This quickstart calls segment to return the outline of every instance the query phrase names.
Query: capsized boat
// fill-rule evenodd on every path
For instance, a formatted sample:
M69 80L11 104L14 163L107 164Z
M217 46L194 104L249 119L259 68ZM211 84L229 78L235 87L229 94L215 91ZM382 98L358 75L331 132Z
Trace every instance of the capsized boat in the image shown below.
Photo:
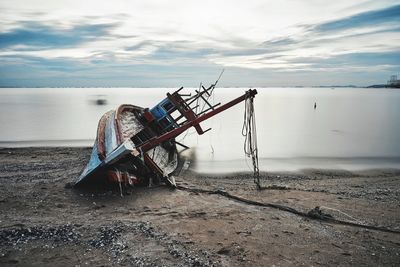
M216 83L207 88L201 86L193 95L181 93L183 87L172 93L167 93L167 97L150 109L128 104L121 105L115 110L109 111L102 116L98 124L97 135L90 158L89 162L75 182L75 187L99 184L106 182L118 183L123 186L132 185L149 185L158 184L162 182L175 187L174 171L178 168L178 154L177 145L188 148L174 139L193 126L200 136L211 129L203 130L200 123L233 106L245 100L252 100L258 92L254 89L250 89L239 97L223 105L220 103L213 105L208 101L214 90Z

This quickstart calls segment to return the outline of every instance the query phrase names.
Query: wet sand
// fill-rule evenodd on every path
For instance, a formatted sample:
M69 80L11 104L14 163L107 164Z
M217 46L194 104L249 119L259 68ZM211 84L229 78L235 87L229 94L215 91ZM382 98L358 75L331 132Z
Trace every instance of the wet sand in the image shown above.
M67 185L77 177L87 162L91 148L20 148L16 149L0 149L0 266L227 266L319 266L398 266L400 262L400 234L337 224L306 218L284 211L271 208L252 206L219 195L171 189L165 186L129 189L122 198L118 189L104 191L85 191L72 189ZM295 173L262 173L263 184L268 190L257 191L249 174L209 175L186 172L177 177L178 184L185 187L225 191L244 198L264 203L282 204L306 212L318 206L325 212L340 220L356 222L400 231L400 170L385 169L360 172L351 172L340 170L306 170Z

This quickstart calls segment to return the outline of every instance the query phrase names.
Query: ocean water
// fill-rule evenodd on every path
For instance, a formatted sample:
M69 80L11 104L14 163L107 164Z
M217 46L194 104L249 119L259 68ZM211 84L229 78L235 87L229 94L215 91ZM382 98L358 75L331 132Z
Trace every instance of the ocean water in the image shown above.
M341 88L256 88L259 92L255 99L255 105L260 166L261 171L290 171L305 168L349 169L390 168L400 168L400 90L391 89ZM165 97L166 92L176 90L163 88L1 88L0 93L0 147L55 146L91 146L94 142L98 121L102 114L124 103L132 104L144 107L152 107ZM244 156L243 145L244 139L241 133L243 121L244 103L240 103L232 108L202 123L203 129L213 129L200 137L192 129L177 138L177 140L191 147L190 153L197 170L203 172L219 172L250 171L250 160ZM249 88L216 88L212 103L225 103L243 94ZM98 99L106 100L106 105L95 104ZM195 90L187 87L186 92Z

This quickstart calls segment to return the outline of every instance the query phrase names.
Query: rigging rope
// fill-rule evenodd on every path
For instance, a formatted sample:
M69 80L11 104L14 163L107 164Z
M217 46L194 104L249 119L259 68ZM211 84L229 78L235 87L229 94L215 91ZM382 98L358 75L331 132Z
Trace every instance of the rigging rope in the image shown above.
M213 107L215 99L213 92L217 85L224 72L225 69L223 69L220 74L218 78L215 82L215 83L210 86L210 90L207 95L202 96L205 97L205 101L201 101L200 97L198 96L196 100L196 105L194 110L195 112L195 114L199 114L203 112L205 109L206 106L206 100L207 102L211 96L213 97L212 100L213 100L212 105ZM186 137L189 133L190 129L188 129L182 139L180 139L180 142L183 142ZM202 90L203 85L201 81L199 88L198 95L200 95ZM203 102L202 105L202 106L200 109L201 102Z
M251 157L253 166L254 174L254 182L257 186L258 189L261 189L259 169L257 140L256 123L254 105L254 97L247 97L245 103L244 121L242 129L242 134L245 138L244 145L244 152L247 157Z

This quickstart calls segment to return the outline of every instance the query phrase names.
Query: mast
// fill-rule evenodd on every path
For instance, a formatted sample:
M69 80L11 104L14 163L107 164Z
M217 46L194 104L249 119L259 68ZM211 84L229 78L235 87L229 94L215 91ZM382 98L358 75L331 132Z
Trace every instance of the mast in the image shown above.
M184 111L183 115L188 119L181 126L163 134L157 137L153 137L137 147L137 149L144 153L166 141L176 137L191 127L195 127L199 134L202 134L211 129L204 131L202 130L199 124L204 121L212 117L225 110L230 108L239 103L249 98L254 98L258 91L254 89L250 89L241 96L219 107L215 108L211 108L212 110L201 115L197 116L189 106L190 111L185 109L188 108L188 105L185 100L182 103L176 102L176 104L182 104L177 106L178 110L181 107L186 105L186 107L181 109ZM197 99L201 93L209 90L207 89L201 92L198 92ZM170 99L175 93L167 97Z

